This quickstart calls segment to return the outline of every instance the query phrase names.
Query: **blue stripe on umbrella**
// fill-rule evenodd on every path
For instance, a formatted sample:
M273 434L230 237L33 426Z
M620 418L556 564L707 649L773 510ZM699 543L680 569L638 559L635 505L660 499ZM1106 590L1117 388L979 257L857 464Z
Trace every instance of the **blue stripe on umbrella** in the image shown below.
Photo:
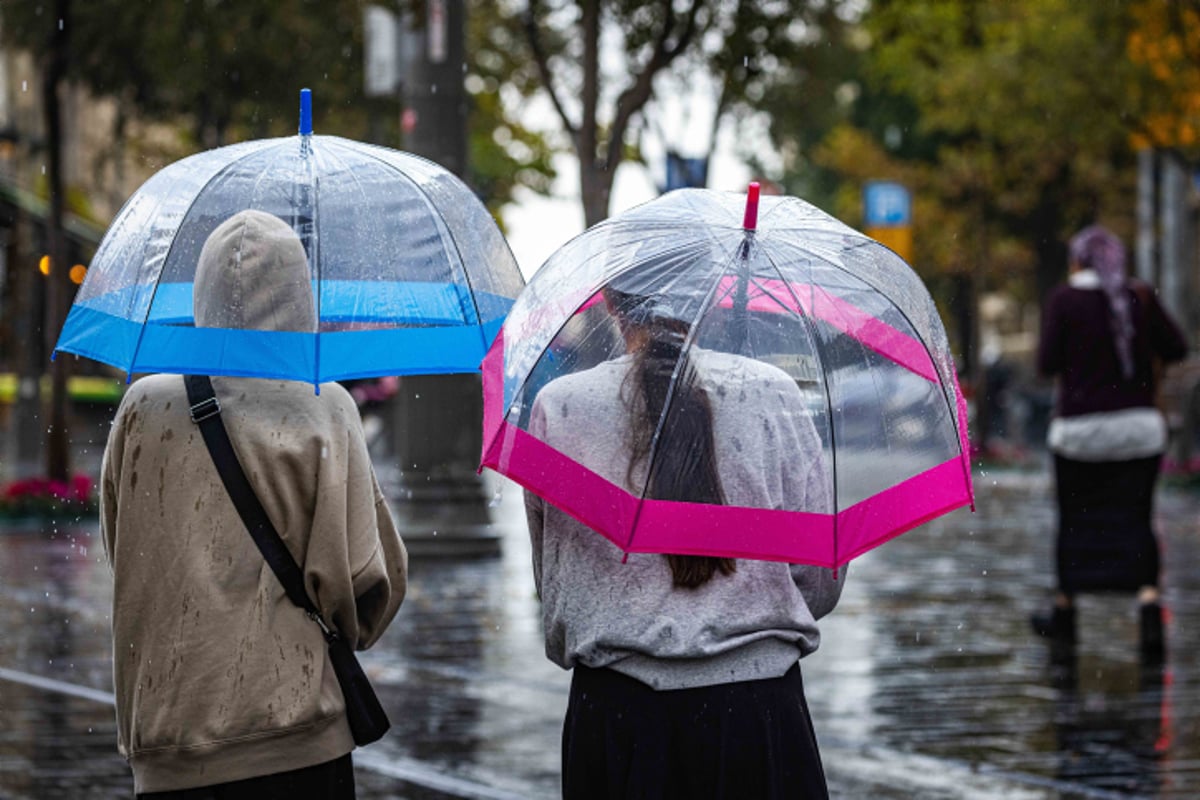
M161 372L215 374L313 381L337 380L386 375L478 372L480 362L500 326L502 317L481 324L431 327L389 328L310 333L204 328L178 324L151 323L146 325L77 304L71 309L56 349L101 361L131 373ZM320 366L315 368L315 338L319 335L321 343Z
M321 322L406 325L473 325L479 323L468 287L450 283L400 281L323 281L320 285ZM145 309L150 306L149 323L154 324L192 325L193 283L173 282L154 286L147 284L131 286L81 301L78 305L121 318L138 321L145 316ZM511 299L502 298L504 308L511 306Z

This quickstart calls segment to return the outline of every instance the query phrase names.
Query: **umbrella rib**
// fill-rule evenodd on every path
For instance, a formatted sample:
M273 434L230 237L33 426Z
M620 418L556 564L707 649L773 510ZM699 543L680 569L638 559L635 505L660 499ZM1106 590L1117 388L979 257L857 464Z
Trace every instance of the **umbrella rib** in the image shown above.
M449 240L452 244L460 266L462 277L466 286L470 305L475 314L476 327L479 333L482 347L485 353L490 344L483 329L483 317L479 308L474 287L463 254L459 248L459 244L456 238L450 235ZM438 208L420 183L410 178L393 163L364 147L364 153L390 168L399 172L409 179L431 208ZM408 157L429 163L442 170L446 169L434 162L411 153L403 153Z
M174 250L179 240L177 236L173 236L169 247L163 257L163 266L155 280L146 309L146 315L139 327L137 340L131 353L129 366L127 370L127 380L132 375L148 323L151 310L161 282L162 273L170 259L171 254ZM270 145L252 149L227 163L211 175L200 185L180 217L181 222L186 219L199 200L205 188L212 184L214 180L225 174L236 164L248 157L260 153Z
M706 310L710 308L714 297L720 285L720 280L714 280L707 292L703 302L699 305L696 318L689 323L689 329L681 348L681 357L674 366L663 408L659 416L651 441L645 480L640 493L640 500L636 506L627 541L625 551L628 552L633 543L655 463L658 453L658 443L673 401L675 397L675 390L680 377L679 372L683 354L691 348L695 340L700 322Z
M946 409L951 419L955 421L955 429L957 434L958 426L957 413L954 402L947 392L949 387L938 368L938 363L929 345L920 334L919 330L910 317L883 289L873 283L865 276L859 275L828 259L822 258L826 263L860 281L878 293L905 322L913 333L912 338L916 340L925 352L938 376L942 397L946 404ZM864 236L859 246L866 247L878 243ZM958 446L960 458L965 454L959 441Z
M957 418L957 412L956 405L947 393L950 386L945 380L938 368L938 363L932 351L906 312L881 291L880 294L888 301L891 306L904 320L915 335L912 337L921 345L939 377L940 391L939 393L946 404L946 410L951 418L955 423L955 432L958 433L960 422ZM960 438L956 436L956 444L959 450L960 459L967 454L963 452Z
M821 341L811 316L807 314L799 314L803 325L808 329L810 338L813 343L818 360L817 374L821 377L821 384L824 390L827 417L829 421L830 451L830 483L832 506L833 540L833 561L836 570L838 562L839 526L839 508L837 470L836 426L829 384L822 365L825 360ZM764 247L764 254L768 264L773 268L798 308L805 308L782 270ZM810 279L810 291L815 287Z

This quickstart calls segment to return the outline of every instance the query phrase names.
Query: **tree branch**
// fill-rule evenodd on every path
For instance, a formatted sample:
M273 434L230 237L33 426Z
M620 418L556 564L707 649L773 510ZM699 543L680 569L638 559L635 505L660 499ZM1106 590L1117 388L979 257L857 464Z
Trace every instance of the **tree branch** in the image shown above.
M696 31L696 24L702 1L694 0L683 22L682 30L673 45L669 43L671 34L675 26L671 0L661 0L664 17L663 27L655 42L654 49L648 61L636 78L633 84L623 91L617 101L617 108L606 149L605 168L610 169L619 164L624 135L634 114L643 108L651 97L654 77L687 49Z
M568 134L574 139L578 134L578 129L568 115L555 89L551 75L548 56L543 46L536 19L535 10L535 1L531 0L525 15L523 28L541 81Z

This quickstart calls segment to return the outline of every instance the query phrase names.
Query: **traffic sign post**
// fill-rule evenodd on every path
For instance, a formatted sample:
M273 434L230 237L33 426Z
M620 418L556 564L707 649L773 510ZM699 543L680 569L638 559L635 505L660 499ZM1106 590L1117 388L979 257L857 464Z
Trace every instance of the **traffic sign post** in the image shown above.
M871 181L863 188L865 233L891 249L908 262L912 261L913 248L911 194L904 185L893 181Z

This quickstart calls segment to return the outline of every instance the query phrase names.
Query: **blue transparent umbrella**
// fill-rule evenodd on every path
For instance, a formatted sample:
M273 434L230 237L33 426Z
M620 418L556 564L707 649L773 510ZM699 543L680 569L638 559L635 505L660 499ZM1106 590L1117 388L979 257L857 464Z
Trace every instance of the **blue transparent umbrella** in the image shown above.
M55 350L85 356L132 373L164 372L280 378L313 382L390 375L475 372L524 282L518 266L490 213L466 185L443 167L411 154L336 137L312 135L309 91L303 90L299 135L226 146L185 158L155 173L126 203L104 236L67 318ZM223 221L246 208L272 213L290 224L300 237L308 256L319 328L313 333L196 327L192 315L194 273L205 238Z

